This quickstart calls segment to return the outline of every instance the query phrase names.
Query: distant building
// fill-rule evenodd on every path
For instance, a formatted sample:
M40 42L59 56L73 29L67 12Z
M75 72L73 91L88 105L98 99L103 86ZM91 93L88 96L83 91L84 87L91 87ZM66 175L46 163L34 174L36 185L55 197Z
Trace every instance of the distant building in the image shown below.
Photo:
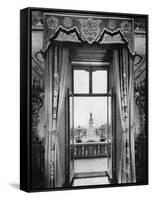
M89 128L87 129L86 136L83 136L82 138L82 142L99 142L100 140L100 136L96 134L96 129L93 125L93 120L92 113L90 113L89 124Z

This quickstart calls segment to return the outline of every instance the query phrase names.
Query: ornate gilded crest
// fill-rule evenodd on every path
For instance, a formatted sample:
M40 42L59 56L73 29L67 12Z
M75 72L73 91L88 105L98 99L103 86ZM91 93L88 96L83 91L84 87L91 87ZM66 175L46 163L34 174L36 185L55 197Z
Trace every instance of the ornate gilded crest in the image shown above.
M81 33L84 39L90 43L90 44L97 40L98 37L100 32L100 28L99 26L101 22L101 20L97 19L98 20L91 19L93 18L89 18L87 19L79 19L79 20L81 24Z

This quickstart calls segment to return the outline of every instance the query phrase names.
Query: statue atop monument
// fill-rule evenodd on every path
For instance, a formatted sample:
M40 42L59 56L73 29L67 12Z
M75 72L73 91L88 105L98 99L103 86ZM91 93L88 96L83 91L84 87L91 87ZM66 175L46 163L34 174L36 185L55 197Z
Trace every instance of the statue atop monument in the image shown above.
M99 139L99 136L96 135L96 131L94 126L93 125L93 116L91 111L89 114L90 118L89 116L89 126L86 132L86 135L82 138L82 142L95 142L99 141L100 137Z
M91 120L92 118L92 113L93 112L89 113L90 115Z
M92 112L88 114L90 115L89 122L89 129L92 129L93 127L93 123Z

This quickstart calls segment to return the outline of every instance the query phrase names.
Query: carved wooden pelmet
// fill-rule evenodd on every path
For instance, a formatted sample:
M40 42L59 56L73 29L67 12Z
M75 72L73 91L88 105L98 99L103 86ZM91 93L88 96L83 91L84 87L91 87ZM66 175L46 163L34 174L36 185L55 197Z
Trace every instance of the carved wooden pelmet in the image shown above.
M52 40L59 41L79 43L84 42L90 44L98 43L103 44L125 44L125 42L132 53L134 52L133 35L133 19L127 18L108 17L100 16L92 16L61 14L53 13L55 14L46 14L48 13L44 14L44 37L43 52L44 50L45 52Z

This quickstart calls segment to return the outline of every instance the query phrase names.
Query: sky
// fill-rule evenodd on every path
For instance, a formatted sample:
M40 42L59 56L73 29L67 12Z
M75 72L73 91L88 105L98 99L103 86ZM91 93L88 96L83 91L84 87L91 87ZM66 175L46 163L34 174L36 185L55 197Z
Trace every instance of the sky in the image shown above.
M103 124L107 123L107 97L74 97L74 127L80 126L86 128L88 128L89 120L90 115L88 114L92 112L93 122L94 120L94 126L97 127L101 126Z
M92 113L94 122L94 126L97 127L101 126L103 124L107 123L107 97L74 97L74 127L80 126L86 128L88 128L89 120L89 113L93 112ZM84 70L74 70L74 93L89 93L89 72ZM107 91L107 71L99 70L97 70L92 73L92 86L93 93L106 93Z

